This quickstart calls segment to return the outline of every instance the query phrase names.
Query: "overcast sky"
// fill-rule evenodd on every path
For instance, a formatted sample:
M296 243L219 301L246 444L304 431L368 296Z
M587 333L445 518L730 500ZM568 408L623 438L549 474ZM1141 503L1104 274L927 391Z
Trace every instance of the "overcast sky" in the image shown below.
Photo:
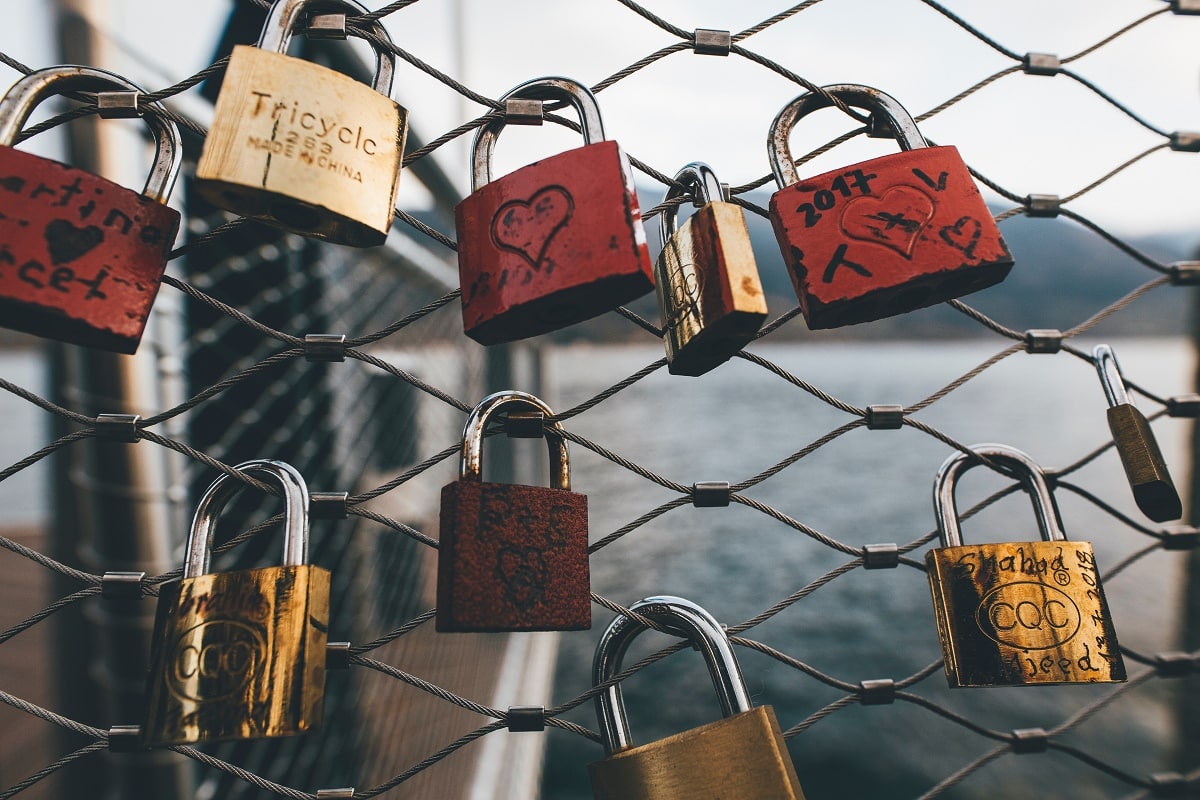
M409 52L491 98L530 78L560 74L591 85L676 40L615 0L421 0L386 19L394 40ZM939 144L955 144L972 167L1012 192L1070 195L1162 140L1067 76L1037 77L1018 73L1001 79L921 125L924 133ZM739 186L769 175L766 140L774 114L804 89L737 54L723 59L680 52L660 60L598 94L607 132L631 154L668 174L691 160L708 161L724 182ZM919 0L825 0L741 43L816 83L863 83L889 92L916 116L1013 63ZM1200 130L1200 17L1164 13L1068 66L1160 130ZM112 46L101 66L122 72L151 90L167 85L206 66L230 0L94 0L105 12L96 23ZM1159 0L946 0L941 4L1014 53L1047 52L1067 58L1166 4ZM1195 228L1200 219L1200 155L1165 151L1153 155L1070 204L1070 208L1116 231L1132 234ZM393 96L409 110L412 127L428 141L484 110L402 61ZM789 6L760 0L643 0L644 6L681 28L745 29ZM54 64L45 0L5 0L10 23L0 33L0 50L34 67ZM559 127L505 130L497 147L496 175L579 142ZM801 122L791 139L798 156L850 128L838 111L822 111ZM880 142L855 141L801 168L813 174L896 149ZM465 192L469 187L469 134L437 152L438 161ZM402 180L401 204L422 204L422 194ZM382 7L384 0L366 0L368 8ZM10 83L17 73L0 66ZM642 197L645 207L661 198Z

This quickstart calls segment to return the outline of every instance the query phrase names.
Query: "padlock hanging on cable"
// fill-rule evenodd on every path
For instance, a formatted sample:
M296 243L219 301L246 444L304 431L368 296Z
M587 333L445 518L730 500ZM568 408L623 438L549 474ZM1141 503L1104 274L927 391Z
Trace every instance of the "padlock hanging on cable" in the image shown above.
M1016 475L1031 497L1042 540L964 545L954 494L962 473L983 463L969 453L957 452L942 464L934 481L933 498L940 545L927 551L925 559L946 674L950 688L971 687L1125 682L1126 671L1090 542L1066 539L1057 505L1041 468L1024 452L1002 444L978 444L968 449Z
M196 169L196 190L217 207L306 236L357 247L383 245L392 224L407 130L407 111L390 98L397 56L391 51L376 50L376 70L371 87L331 68L285 55L293 33L312 6L324 11L339 9L362 15L369 11L356 0L275 0L269 12L257 46L234 46L214 110L214 117ZM386 29L377 20L370 28L375 36L392 41Z
M143 190L139 193L97 175L11 147L32 111L46 98L76 91L143 93L139 87L119 75L92 67L65 65L35 71L17 81L0 101L0 182L5 190L0 203L0 260L8 263L0 272L0 325L39 336L127 354L137 351L179 228L180 213L166 205L178 174L183 154L179 130L157 103L138 102L138 109L155 138L155 158Z
M505 117L498 118L478 130L473 146L472 193L455 207L463 327L466 335L485 346L514 341L557 330L607 312L654 290L652 271L630 163L617 142L606 139L595 96L583 85L569 78L549 77L524 82L501 97L502 104L515 99L564 100L579 113L585 146L544 158L492 181L491 160L497 137L505 126Z
M558 423L544 421L554 414L542 400L528 393L511 390L488 395L471 411L464 427L458 480L443 487L441 497L438 557L436 630L440 632L478 632L576 630L591 628L591 607L587 496L572 491L567 445ZM484 482L482 448L485 429L497 413L531 412L542 420L535 435L545 438L551 462L551 487Z
M1012 257L965 163L954 146L929 147L904 106L883 91L862 85L838 84L799 96L779 112L770 129L767 143L771 169L780 189L772 195L768 213L809 329L824 329L871 321L915 310L989 287L1005 279L1013 264ZM904 152L879 157L801 180L788 146L789 134L803 116L832 105L830 96L871 113L872 129L895 137Z
M596 694L597 716L607 758L587 766L595 800L803 800L802 788L772 707L752 705L733 648L723 627L706 609L681 597L655 596L635 602L629 609L671 634L688 639L705 660L724 716L719 720L638 746L632 742L619 681ZM623 657L634 638L647 629L641 620L623 614L613 620L598 641L593 664L593 686L605 685L621 672Z
M655 265L656 296L664 328L663 335L670 373L698 377L727 360L755 337L768 311L743 212L738 206L724 200L721 184L707 163L693 162L682 168L674 177L675 184L666 193L664 203L692 191L698 209L676 230L677 209L668 207L660 215L662 249Z
M1126 389L1124 379L1112 348L1105 343L1093 348L1093 357L1109 407L1107 411L1108 425L1138 508L1151 520L1163 522L1180 518L1183 512L1182 503L1148 420L1134 404Z
M234 739L251 739L302 734L320 727L323 718L327 631L330 611L330 572L308 563L309 495L304 479L291 465L275 460L253 460L236 465L235 470L279 485L285 501L283 565L266 568L210 573L210 555L219 511L246 485L224 473L211 484L198 503L187 542L182 577L160 585L147 694L147 718L142 730L146 745L157 746Z

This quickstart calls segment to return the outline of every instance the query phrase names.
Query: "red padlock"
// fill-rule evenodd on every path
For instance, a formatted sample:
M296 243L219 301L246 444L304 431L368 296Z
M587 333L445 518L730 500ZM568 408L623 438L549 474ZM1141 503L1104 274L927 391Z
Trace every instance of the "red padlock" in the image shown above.
M0 325L36 335L128 354L137 350L180 224L180 213L165 204L177 176L182 157L180 132L156 103L138 103L136 114L143 114L156 139L157 151L152 170L140 194L106 179L61 163L11 147L34 108L50 96L76 90L142 92L136 85L113 73L91 67L67 65L37 70L14 84L0 101Z
M590 319L654 290L652 270L629 162L617 142L605 139L597 101L587 88L570 79L550 77L522 83L500 99L507 105L510 100L566 99L580 114L585 146L530 164L491 182L491 158L496 138L507 122L501 118L481 128L474 142L472 192L455 209L463 321L466 335L487 346L526 338Z
M773 172L780 189L770 199L770 217L808 326L813 329L831 328L880 319L925 307L991 286L1005 279L1014 261L967 167L954 146L929 147L908 112L891 96L867 86L843 84L822 87L825 94L811 91L795 99L777 115L767 142ZM800 180L787 144L794 125L807 113L831 106L830 95L873 114L869 130L883 130L884 117L903 151Z
M542 400L520 391L504 391L487 396L469 415L464 429L459 480L444 487L441 496L436 627L439 632L474 632L576 630L591 628L591 607L586 495L571 492L568 452L559 424L544 421L552 412ZM512 435L512 409L531 409L542 421L538 426L547 441L551 459L551 487L482 482L481 446L485 427L494 412L510 410L509 427Z

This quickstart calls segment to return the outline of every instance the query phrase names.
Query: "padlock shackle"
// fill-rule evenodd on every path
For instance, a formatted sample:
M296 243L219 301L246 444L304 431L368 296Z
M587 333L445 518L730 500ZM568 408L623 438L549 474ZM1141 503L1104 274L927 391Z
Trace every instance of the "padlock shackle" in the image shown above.
M691 162L680 169L673 178L676 185L669 186L663 202L667 202L690 191L694 199L694 205L698 207L714 202L724 201L724 192L719 180L710 166L703 162ZM678 207L665 209L660 215L660 235L664 248L676 230Z
M501 106L509 99L558 99L566 101L575 108L579 115L585 145L606 140L598 103L594 95L586 86L571 79L562 77L545 77L528 81L515 87L500 98ZM497 137L506 124L505 118L501 117L486 124L477 131L473 145L472 193L491 182L491 163Z
M235 470L254 476L274 480L282 489L285 505L283 566L299 566L307 563L309 532L308 514L310 499L307 486L302 474L289 464L275 460L260 459L247 461L235 466ZM213 531L220 513L229 500L247 485L223 473L208 488L198 503L187 541L182 578L192 578L208 573L211 557Z
M630 606L630 610L657 623L670 633L688 639L701 654L707 665L725 718L751 710L752 706L742 673L727 634L719 622L708 611L691 601L676 596L655 596L643 599ZM598 642L593 664L593 686L600 685L610 680L620 672L624 656L633 639L648 628L642 622L621 614L611 622ZM633 747L619 681L596 695L597 716L607 755Z
M906 151L928 147L927 143L910 114L895 98L875 88L854 84L832 84L820 88L829 95L816 92L805 93L793 100L778 113L769 130L767 145L769 159L773 175L780 189L796 183L800 180L788 143L792 130L802 117L817 110L833 106L828 95L836 97L849 106L860 108L873 114L882 113L890 122L902 150Z
M34 109L44 100L71 91L132 91L145 95L144 90L124 77L103 69L79 65L62 65L37 70L18 80L0 99L0 144L12 146ZM183 156L182 138L176 124L166 116L165 109L156 102L140 102L138 106L156 141L156 155L142 193L146 198L165 204L169 198L178 176Z
M986 457L1011 471L1014 477L1019 479L1032 500L1041 537L1046 541L1065 541L1066 537L1057 504L1042 469L1031 457L1021 451L1006 445L989 443L974 445L969 448L977 455ZM937 526L942 547L957 547L963 544L955 497L955 490L958 482L964 472L982 463L971 455L960 452L951 456L941 465L935 478L933 496Z
M1093 356L1103 390L1107 401L1110 407L1127 404L1132 405L1132 399L1127 391L1123 376L1112 348L1106 344L1099 344L1093 350Z
M303 12L316 10L309 7L318 6L320 11L328 12L341 9L363 15L369 14L370 10L356 0L275 0L269 11L257 45L259 49L286 55L295 30L302 18ZM371 85L374 90L390 99L396 67L396 54L390 51L386 54L374 46L376 61L376 71ZM384 26L377 19L371 27L372 33L391 44L392 39Z
M553 416L553 411L543 401L531 394L514 390L507 390L494 393L484 398L469 414L464 427L460 460L460 480L482 481L482 442L488 420L494 413L518 407L530 407L548 417ZM558 422L543 422L543 435L546 440L551 462L551 488L570 490L571 486L568 447Z

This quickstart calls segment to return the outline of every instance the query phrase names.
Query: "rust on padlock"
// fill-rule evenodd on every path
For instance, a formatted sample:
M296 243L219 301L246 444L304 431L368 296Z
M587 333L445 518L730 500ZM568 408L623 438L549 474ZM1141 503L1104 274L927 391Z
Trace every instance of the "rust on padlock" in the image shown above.
M0 321L6 327L54 339L125 353L136 352L180 224L180 213L166 205L183 155L178 131L155 103L145 103L146 120L156 139L158 152L152 173L141 193L86 171L8 146L35 105L52 94L74 89L138 89L120 76L90 67L64 66L35 71L13 86L0 104Z
M591 628L590 574L586 554L586 539L571 534L587 528L587 496L565 490L509 484L460 481L444 486L441 497L441 527L438 610L453 622L454 631L577 630Z
M904 152L891 154L800 180L787 150L787 134L800 116L830 104L822 95L813 92L795 99L776 119L769 142L773 170L781 188L770 199L770 217L809 328L821 329L865 322L921 308L991 286L1007 277L1014 260L958 150L952 146L929 147L899 102L877 90L852 84L823 87L849 104L871 110L873 120L886 114Z

